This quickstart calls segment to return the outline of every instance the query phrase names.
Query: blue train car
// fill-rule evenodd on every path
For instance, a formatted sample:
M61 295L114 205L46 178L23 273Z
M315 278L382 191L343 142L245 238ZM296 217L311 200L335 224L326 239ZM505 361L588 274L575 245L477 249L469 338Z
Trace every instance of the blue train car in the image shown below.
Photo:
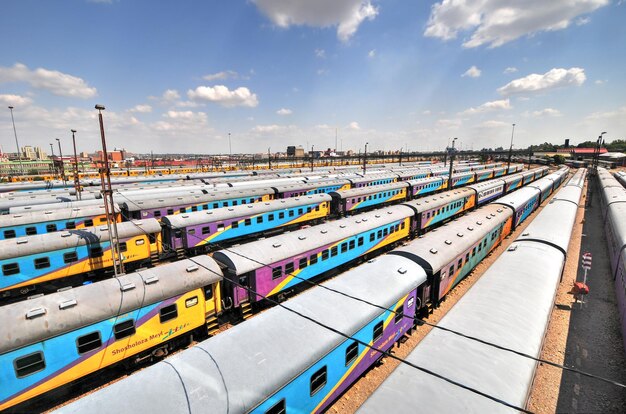
M408 182L401 182L379 185L356 188L348 190L343 190L330 193L332 200L332 211L342 215L354 212L358 210L363 210L381 206L398 201L407 200Z

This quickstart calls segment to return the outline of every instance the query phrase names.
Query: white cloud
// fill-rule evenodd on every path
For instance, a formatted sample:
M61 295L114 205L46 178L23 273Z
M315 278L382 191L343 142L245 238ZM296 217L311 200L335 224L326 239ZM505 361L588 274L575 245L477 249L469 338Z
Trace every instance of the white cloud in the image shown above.
M136 105L136 106L130 109L130 112L144 113L148 113L152 112L152 108L150 105L144 104L139 104L141 105Z
M166 101L171 101L180 99L180 95L178 91L173 89L168 89L163 93L162 98Z
M552 0L548 2L544 0L528 0L521 2L504 2L500 0L470 0L466 1L444 0L433 5L424 35L445 40L455 39L459 32L471 32L470 38L462 43L464 47L470 48L485 45L492 47L497 47L524 36L546 31L555 31L567 28L573 20L608 4L610 0Z
M373 49L368 52L368 57L371 59L375 57L376 55L376 51L377 50Z
M319 69L316 71L317 75L324 76L329 74L329 70L325 69Z
M569 68L571 69L554 68L544 74L532 74L522 78L516 79L504 86L498 89L499 93L505 96L508 96L516 94L537 93L557 88L572 86L580 86L585 82L586 76L583 68Z
M282 108L275 112L279 115L284 116L293 114L291 109L283 108Z
M228 71L224 71L213 74L210 74L203 76L203 79L209 81L220 80L233 79L237 79L239 76L237 72L230 70L226 70Z
M314 52L316 57L322 59L326 58L326 53L324 49L315 49L315 51Z
M263 13L276 25L282 28L287 28L292 25L304 25L318 27L332 27L337 26L337 37L343 42L347 42L356 32L361 23L366 20L372 20L378 15L378 8L374 7L370 0L317 0L313 1L305 0L253 0L259 9Z
M609 81L605 80L598 79L593 82L597 85L602 85L608 82Z
M585 25L589 23L592 20L588 17L581 17L576 20L576 25L579 26Z
M591 114L586 117L586 119L591 120L595 120L615 118L622 120L626 119L626 105L613 111L601 112L596 112ZM610 129L605 129L608 130Z
M440 128L451 129L457 129L461 126L462 122L460 119L440 119L436 122L436 126Z
M507 67L504 71L503 73L505 74L509 74L517 72L519 70L515 67Z
M217 85L213 87L203 86L198 87L194 90L188 90L187 95L189 99L196 100L203 100L218 103L223 106L228 107L242 106L247 107L256 107L258 104L258 100L256 94L252 93L247 87L240 87L231 91L225 85Z
M511 124L506 122L493 120L489 120L482 123L478 125L479 127L486 128L494 128L511 127Z
M257 133L269 134L273 134L284 133L290 131L292 132L297 130L297 127L293 125L284 125L271 124L267 125L258 125L252 128L252 132Z
M46 90L55 95L60 96L84 99L92 98L96 96L97 92L96 88L89 86L83 79L57 71L40 68L31 71L27 66L17 62L13 67L0 67L0 83L11 82L25 82L29 84L34 88Z
M4 105L19 106L23 106L32 103L32 99L28 97L24 97L19 95L9 94L0 94L0 100Z
M461 75L461 77L465 77L467 76L472 78L476 78L481 76L481 70L479 69L475 66L471 66L466 72Z
M489 112L500 110L508 110L512 108L510 104L510 99L500 100L487 102L477 107L473 107L466 110L461 113L461 115L471 115Z
M359 122L353 121L348 124L348 129L356 130L360 130L361 129L358 123Z
M544 109L539 111L535 111L531 114L536 117L542 117L546 116L551 117L558 117L562 116L561 112L559 110L552 108L546 108Z

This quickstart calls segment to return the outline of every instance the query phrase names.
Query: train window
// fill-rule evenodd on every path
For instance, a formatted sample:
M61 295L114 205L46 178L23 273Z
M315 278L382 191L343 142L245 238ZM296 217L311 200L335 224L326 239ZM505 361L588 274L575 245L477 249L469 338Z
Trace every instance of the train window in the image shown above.
M3 276L7 276L20 273L19 263L8 263L3 265L2 266Z
M208 300L213 298L213 285L206 285L204 288L204 300ZM247 283L244 277L244 284ZM188 307L188 308L192 305L186 307ZM189 300L186 301L189 302Z
M294 210L290 210L289 213L289 217L294 217L295 213L295 212Z
M77 350L79 354L83 354L96 349L100 348L102 344L101 336L99 330L91 333L78 337L76 341Z
M166 306L160 309L159 314L159 318L161 323L163 323L173 319L177 318L178 314L177 309L177 304L175 303L168 306Z
M25 232L26 230L26 235L35 235L37 234L37 230L36 227L26 227Z
M285 213L283 212L279 212L278 217L280 219L284 219L285 215Z
M398 225L397 223L394 227L394 231L396 232L399 231L400 227L399 223Z
M280 278L282 275L282 266L280 266L272 269L272 280Z
M359 237L358 240L357 244L358 246L362 246L364 243L364 239L363 237Z
M347 247L351 250L355 248L355 241L354 239L349 241L349 246Z
M313 210L312 209L311 207L307 207L306 209L307 213L309 213Z
M217 231L220 232L224 231L225 229L224 223L218 223L217 227Z
M5 239L15 238L16 236L16 234L15 230L6 230L5 229L4 234Z
M132 335L135 333L135 329L134 320L131 319L114 325L114 335L116 340L118 340Z
M192 206L191 209L192 212L196 212L198 210L197 206Z
M374 326L373 331L373 342L375 342L380 339L383 335L384 321L380 321Z
M119 244L119 248L120 252L125 252L129 249L127 249L127 244L126 242L122 242L120 243ZM136 242L140 241L141 240L136 240Z
M324 250L323 252L322 250L322 260L327 260L329 257L329 252L328 250Z
M77 253L75 252L68 252L63 254L63 259L65 264L76 262L78 259Z
M313 396L318 392L326 385L327 381L327 368L325 365L324 367L315 372L311 377L310 382L310 395Z
M292 274L294 271L294 269L295 267L293 262L292 262L285 264L285 274L288 275Z
M382 238L383 234L383 231L382 230L378 230L377 234L377 238L379 239Z
M472 250L472 257L474 257L476 253L476 248L475 246Z
M57 225L55 224L49 224L47 225L46 226L46 232L53 232L57 231Z
M89 250L89 257L92 258L98 258L103 256L103 250L101 246L94 246L96 247L91 247Z
M43 352L39 351L14 360L14 367L17 378L22 378L45 369L45 362Z
M303 214L303 209L301 208L298 209L298 214L301 215Z
M251 225L251 220L250 218L246 218L244 222L245 226L247 226Z
M263 222L263 218L262 216L258 216L256 219L257 224L258 223L262 223Z
M370 233L369 241L372 242L374 241L376 236L375 237L375 233Z
M167 214L170 215L174 214L174 210L172 209L167 209Z
M186 212L186 208L185 207L181 207L179 210L180 213L184 213Z
M312 266L318 262L318 258L317 254L313 254L312 256L311 254L309 261Z
M239 226L239 222L237 221L233 221L231 224L231 228L234 229L238 228Z
M354 341L346 348L345 361L345 366L351 365L350 364L354 361L355 361L358 355L358 348L359 350L358 342Z
M401 323L404 318L404 310L402 305L395 310L395 315L394 320L395 324Z
M306 257L299 259L299 268L302 269L306 268L308 266L308 262Z
M430 218L431 213L429 211L427 214L427 218L426 216L427 219Z
M50 267L50 261L48 257L41 257L43 258L38 258L34 259L34 265L35 269L42 269Z
M268 220L272 221L273 219L274 221L274 214L269 214L268 216Z
M333 257L337 255L338 251L338 250L337 246L333 246L331 249L331 257Z
M462 258L458 260L457 267L459 269L461 269L463 264L463 260Z
M347 242L343 242L345 243L342 243L340 247L341 247L341 253L345 253L348 249L348 245Z
M284 398L279 401L279 402L275 404L264 413L266 414L286 414L286 405L285 400Z
M315 211L320 211L320 206L319 205L315 207Z
M202 227L202 231L201 231L203 235L208 234L210 234L210 227L208 226L204 226L206 227Z
M84 226L86 227L90 227L94 226L93 220L91 219L87 219L86 221L85 219Z
M236 200L235 199L232 203L233 207L234 206L238 205L238 201Z
M451 276L453 276L455 268L453 264L452 266L450 266L448 273Z
M469 261L470 257L470 253L467 253L465 257L465 262L467 263Z

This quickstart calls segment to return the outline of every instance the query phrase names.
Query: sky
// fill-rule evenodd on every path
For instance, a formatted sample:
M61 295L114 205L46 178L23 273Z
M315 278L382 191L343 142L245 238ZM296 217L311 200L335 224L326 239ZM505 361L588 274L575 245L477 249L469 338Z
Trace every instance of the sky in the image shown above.
M9 104L13 109L19 145L41 146L46 152L57 137L68 152L71 147L71 129L75 129L78 151L93 152L101 148L96 103L106 106L103 116L108 148L118 147L133 152L216 154L229 152L229 136L233 153L284 151L289 144L318 149L334 148L336 136L338 149L369 150L443 150L455 136L457 149L508 148L512 134L515 148L547 142L562 143L567 137L574 143L595 139L606 130L605 140L626 139L626 1L622 0L421 0L244 0L210 1L104 0L3 1L0 20L0 144L5 152L16 151Z

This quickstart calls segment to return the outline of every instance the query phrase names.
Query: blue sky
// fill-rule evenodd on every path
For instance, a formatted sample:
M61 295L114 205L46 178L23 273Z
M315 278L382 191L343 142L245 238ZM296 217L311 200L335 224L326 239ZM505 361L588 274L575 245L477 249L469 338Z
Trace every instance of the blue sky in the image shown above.
M413 1L401 0L310 0L153 1L132 0L90 1L20 1L3 1L0 22L0 104L13 106L20 144L44 147L59 137L69 149L72 128L77 129L78 149L92 152L100 147L95 103L104 104L108 145L138 152L226 153L231 132L233 152L284 151L287 145L314 146L318 149L333 147L336 130L341 148L358 151L368 141L370 149L442 149L453 136L463 148L507 147L515 123L515 145L521 147L542 142L585 141L607 130L606 139L626 138L626 5L620 0L530 0L519 2L496 0ZM15 150L9 109L0 110L0 144L7 153Z

